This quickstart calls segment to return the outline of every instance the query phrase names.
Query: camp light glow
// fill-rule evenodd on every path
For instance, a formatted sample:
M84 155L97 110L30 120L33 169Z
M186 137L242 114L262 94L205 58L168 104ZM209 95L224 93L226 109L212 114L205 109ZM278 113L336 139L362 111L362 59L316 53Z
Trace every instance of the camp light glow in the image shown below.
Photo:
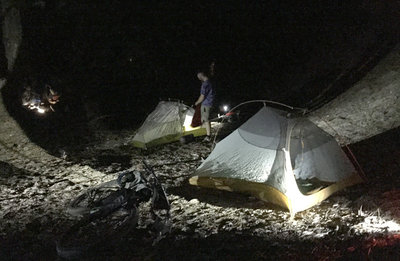
M223 110L224 112L228 112L229 108L229 106L227 105L223 105Z
M194 117L190 115L186 115L183 126L187 129L188 129L192 128L190 126L193 118Z

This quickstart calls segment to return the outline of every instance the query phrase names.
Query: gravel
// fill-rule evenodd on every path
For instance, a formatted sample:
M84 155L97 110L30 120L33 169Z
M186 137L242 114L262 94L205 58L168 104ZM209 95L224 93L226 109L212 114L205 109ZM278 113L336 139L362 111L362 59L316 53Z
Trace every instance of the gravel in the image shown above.
M76 220L66 213L66 205L81 192L87 188L115 178L118 171L129 168L143 169L142 159L151 164L166 190L171 203L172 229L170 234L154 246L146 239L149 221L144 208L139 227L133 232L115 242L104 241L104 245L110 246L105 253L99 250L88 254L84 259L91 260L107 259L112 260L173 260L177 259L194 260L270 260L283 259L302 260L341 259L368 254L372 257L375 253L381 257L400 243L396 238L389 246L370 245L372 238L392 238L400 232L400 191L392 184L399 184L399 178L388 180L376 174L370 182L355 186L335 194L315 207L299 213L292 221L288 211L246 195L190 186L187 179L211 150L211 144L199 141L183 144L177 142L145 151L131 147L129 142L135 131L97 131L96 138L86 144L73 145L64 149L60 157L43 154L41 162L29 156L34 150L21 152L0 143L0 244L0 260L56 260L57 256L55 242Z

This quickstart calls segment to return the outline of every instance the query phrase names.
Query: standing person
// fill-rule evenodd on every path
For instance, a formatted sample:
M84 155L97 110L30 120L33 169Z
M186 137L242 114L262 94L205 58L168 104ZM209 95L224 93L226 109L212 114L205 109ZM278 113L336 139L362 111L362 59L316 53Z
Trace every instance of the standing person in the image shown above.
M196 106L201 103L201 118L202 126L206 128L207 135L204 140L205 141L211 141L211 125L209 121L209 117L211 108L213 105L214 100L215 96L215 91L211 82L209 79L208 75L204 71L200 71L197 73L197 77L202 83L199 97L195 103L195 107Z

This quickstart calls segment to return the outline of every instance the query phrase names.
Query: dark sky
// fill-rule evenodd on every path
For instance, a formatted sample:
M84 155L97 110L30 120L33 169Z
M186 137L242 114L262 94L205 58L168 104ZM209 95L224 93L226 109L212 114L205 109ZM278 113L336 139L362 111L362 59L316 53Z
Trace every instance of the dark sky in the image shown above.
M200 84L194 75L197 69L206 66L215 59L217 71L216 78L219 100L235 103L251 99L270 99L298 106L305 106L343 73L350 75L352 79L338 84L340 90L348 87L358 78L350 74L386 43L395 41L390 1L382 5L377 1L303 1L294 4L287 1L217 1L198 3L190 1L108 1L100 5L100 1L52 1L43 6L28 6L23 10L24 42L20 59L20 70L23 74L51 82L68 95L96 103L104 111L149 111L148 107L154 107L159 98L173 98L183 100L190 104L197 98Z

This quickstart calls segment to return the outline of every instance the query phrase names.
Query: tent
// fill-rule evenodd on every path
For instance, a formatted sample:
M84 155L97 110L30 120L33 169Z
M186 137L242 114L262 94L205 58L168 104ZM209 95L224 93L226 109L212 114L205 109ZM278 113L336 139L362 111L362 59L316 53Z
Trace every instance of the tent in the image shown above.
M198 127L194 128L190 127L194 113L194 109L178 101L160 101L154 111L150 113L136 133L133 139L133 146L140 148L146 148L179 140L183 136L192 135L196 137L207 134L205 128Z
M362 182L362 180L353 164L332 136L328 134L304 117L292 117L286 112L265 106L232 133L218 143L208 157L198 168L189 180L190 184L224 190L249 193L261 199L281 206L288 209L293 217L295 213L311 207L325 199L335 192L345 187Z

